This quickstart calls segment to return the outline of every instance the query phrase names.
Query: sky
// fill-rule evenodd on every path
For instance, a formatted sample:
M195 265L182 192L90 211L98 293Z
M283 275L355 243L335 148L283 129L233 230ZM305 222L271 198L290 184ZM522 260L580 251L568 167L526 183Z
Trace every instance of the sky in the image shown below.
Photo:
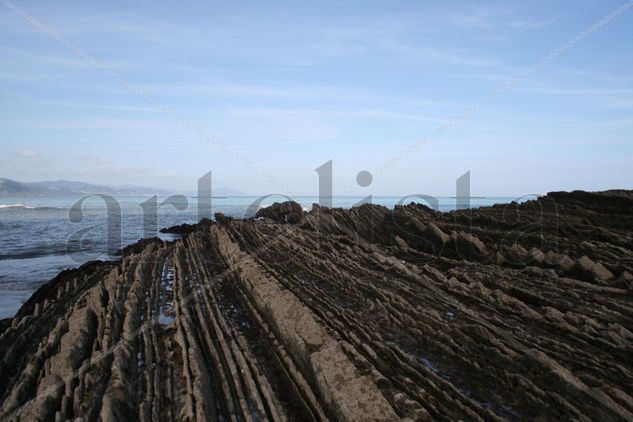
M194 189L198 178L211 170L215 187L233 188L249 194L313 195L318 193L318 167L332 159L334 195L455 195L455 179L470 170L472 195L516 197L555 190L633 188L633 7L626 11L444 131L437 129L622 5L624 1L557 0L516 2L498 1L321 1L317 2L119 1L9 1L84 52L85 58L7 7L4 0L0 2L0 176L22 181L66 179L113 185L132 184L173 189ZM363 169L373 174L372 184L361 188L355 178Z

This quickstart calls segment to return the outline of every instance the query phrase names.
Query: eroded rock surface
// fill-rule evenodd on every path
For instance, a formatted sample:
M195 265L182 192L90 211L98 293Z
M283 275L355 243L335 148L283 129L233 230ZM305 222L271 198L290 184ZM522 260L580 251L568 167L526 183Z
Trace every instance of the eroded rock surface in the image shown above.
M553 193L534 201L443 214L413 203L393 210L367 204L350 210L317 208L306 214L294 204L278 204L249 221L227 219L179 228L184 237L172 243L151 238L125 250L120 263L97 262L63 273L37 291L12 320L0 324L0 420L299 420L521 420L526 419L633 420L633 195L625 190L599 193Z

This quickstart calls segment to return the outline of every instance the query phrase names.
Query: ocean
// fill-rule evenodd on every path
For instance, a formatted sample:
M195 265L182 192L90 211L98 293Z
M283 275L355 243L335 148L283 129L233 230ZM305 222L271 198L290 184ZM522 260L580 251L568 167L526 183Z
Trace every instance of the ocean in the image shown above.
M117 259L108 252L107 227L108 212L104 201L97 197L86 198L81 207L81 218L70 210L81 198L77 197L34 198L6 197L0 199L0 318L12 317L19 308L38 287L57 275L61 270L77 267L85 262L96 259ZM158 209L155 223L143 218L143 205L149 197L125 197L116 198L120 207L121 223L120 247L124 247L150 235L158 236L166 240L173 240L176 236L154 232L154 227L162 228L185 223L196 223L198 219L198 200L194 197L186 197L187 207L178 209L168 203ZM212 198L212 213L219 212L240 219L258 198L250 195ZM470 207L477 207L510 202L516 198L502 197L470 198ZM333 197L333 207L351 208L364 197ZM392 207L401 202L402 197L373 197L371 203ZM456 208L456 198L437 197L439 211L449 211ZM311 209L313 203L318 203L318 196L302 196L293 198L307 210ZM287 200L279 195L261 200L261 206L267 206L276 201ZM405 203L413 201L429 204L409 197ZM158 198L159 204L166 198Z

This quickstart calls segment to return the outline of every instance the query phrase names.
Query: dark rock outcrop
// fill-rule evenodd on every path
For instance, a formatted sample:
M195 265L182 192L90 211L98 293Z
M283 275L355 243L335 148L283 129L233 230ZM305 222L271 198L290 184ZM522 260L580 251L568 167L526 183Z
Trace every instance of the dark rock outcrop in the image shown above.
M556 193L528 202L441 214L419 205L398 206L393 210L368 204L349 210L317 208L306 214L290 202L261 210L263 219L241 220L224 219L218 224L205 223L186 228L187 236L170 243L155 239L127 248L119 263L97 262L63 273L36 292L13 319L0 326L0 420L302 420L552 420L633 420L633 241L632 196L628 191L599 192Z
M276 222L281 223L297 224L302 220L303 212L301 205L293 201L287 201L280 203L276 202L269 206L258 210L255 216L257 218L261 217L270 219Z
M198 228L202 228L204 226L209 226L214 223L208 218L204 218L200 222L196 224L192 224L184 223L183 224L165 228L160 229L160 233L173 234L182 235L186 235L197 230Z

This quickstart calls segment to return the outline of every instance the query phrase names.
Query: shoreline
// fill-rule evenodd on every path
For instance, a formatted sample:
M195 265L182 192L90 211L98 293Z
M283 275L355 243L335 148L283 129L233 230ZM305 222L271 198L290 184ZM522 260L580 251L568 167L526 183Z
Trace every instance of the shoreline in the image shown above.
M14 317L24 303L42 286L48 283L57 277L59 273L41 282L37 287L22 290L18 289L3 289L0 284L0 294L6 290L12 297L4 303L0 297L0 320ZM175 241L179 235L189 232L195 228L200 222L194 223L186 223L160 228L158 235L165 240L171 240L173 239L163 238L163 235L173 235ZM74 199L79 198L74 196L51 197L39 196L33 196L28 199L40 199L61 198ZM29 207L24 208L31 210L39 209L66 210L64 207ZM122 251L129 247L149 238L139 238L122 248ZM76 266L71 266L61 269L60 273L64 271L78 269L84 264L79 264ZM230 197L245 198L251 198L254 196L244 195L235 195ZM332 209L339 209L344 210L352 207L332 207ZM305 195L297 198L313 198L313 196ZM7 205L7 207L23 207L23 205ZM116 257L107 261L117 261L121 257ZM266 208L278 203L277 202L261 207ZM387 196L390 198L395 198L399 196ZM303 212L311 212L303 208ZM493 197L496 198L510 198L508 197ZM127 198L135 198L139 196L128 197ZM450 212L452 211L439 211L437 212ZM375 204L377 206L383 206L385 205ZM393 207L386 207L392 210ZM362 198L358 197L353 196L353 198ZM93 262L94 260L83 263Z
M261 419L357 419L370 412L377 420L450 418L461 419L585 417L595 419L626 419L633 416L633 404L624 399L633 379L633 362L629 354L633 333L633 191L554 193L533 201L442 213L417 204L390 209L372 204L349 209L317 207L306 213L298 203L287 202L260 209L254 219L242 220L216 213L216 220L166 228L181 235L177 240L144 239L123 249L120 261L96 261L62 273L36 291L15 318L0 323L1 378L8 380L0 389L0 418L49 418L58 412L62 418L136 418L156 412L163 419L257 415Z
M80 270L84 265L97 262L118 262L124 254L126 250L135 249L138 245L155 238L141 238L125 246L116 254L114 259L88 261L76 267L69 267L62 270L55 276L49 280L44 282L36 288L27 290L8 290L0 288L0 292L14 292L13 297L7 302L13 305L9 308L0 302L0 308L3 312L0 316L0 321L15 317L20 309L40 288L53 281L63 273L67 271ZM555 191L521 202L499 203L474 207L469 209L474 210L488 208L514 206L528 202L537 201L541 197L565 195L574 195L582 197L594 194L617 194L631 192L623 189L612 189L604 191L596 192L576 190L570 192L560 191ZM196 230L206 220L215 224L215 219L204 219L195 223L183 223L159 229L158 238L168 242L176 241L181 237ZM408 203L391 207L378 204L366 204L372 206L382 207L392 211L398 206L414 205L423 207L440 215L466 212L470 210L432 210L428 205L412 201ZM355 207L323 207L315 203L310 211L302 207L297 208L296 213L309 214L319 210L342 211L349 210ZM258 217L245 218L229 217L221 213L215 213L225 218L247 221ZM261 208L262 209L271 208L285 202L274 202ZM173 235L174 239L165 239L161 235ZM12 315L7 314L6 309L16 309ZM252 197L247 195L237 195L236 197ZM21 305L16 308L17 301L21 301ZM298 196L302 198L311 196ZM472 197L476 198L488 198L486 197ZM445 197L454 199L455 197Z

